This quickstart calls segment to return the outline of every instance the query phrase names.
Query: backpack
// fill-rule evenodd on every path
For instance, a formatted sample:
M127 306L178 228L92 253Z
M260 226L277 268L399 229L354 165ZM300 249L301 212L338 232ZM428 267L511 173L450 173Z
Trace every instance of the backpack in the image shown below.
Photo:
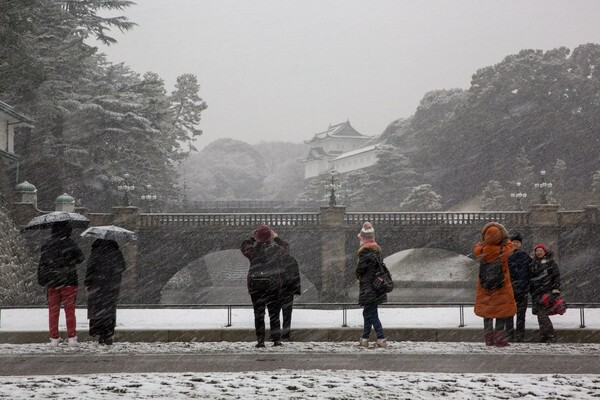
M481 261L479 269L479 279L481 287L488 290L492 290L501 288L504 284L504 275L502 269L501 259L502 253L502 248L501 246L500 251L498 258L494 260L489 262Z
M379 255L376 258L378 266L378 270L375 272L374 277L372 284L374 291L378 294L386 293L390 293L394 289L394 285L392 277L385 263L381 259Z

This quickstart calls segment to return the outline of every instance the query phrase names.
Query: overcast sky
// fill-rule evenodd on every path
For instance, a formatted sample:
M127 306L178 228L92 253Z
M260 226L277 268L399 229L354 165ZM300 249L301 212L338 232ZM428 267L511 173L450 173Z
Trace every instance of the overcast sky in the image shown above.
M378 135L395 119L412 115L425 92L436 89L468 88L471 76L477 69L500 62L507 55L524 48L549 49L562 46L572 49L581 43L600 42L600 0L431 0L238 0L136 0L138 4L126 10L124 14L139 25L132 31L115 35L120 44L101 48L113 62L125 62L138 72L154 71L164 78L170 91L178 74L190 73L196 74L201 85L201 97L208 103L201 124L204 134L197 144L201 147L219 138L230 137L252 143L275 140L300 142L336 123L349 119L356 130L368 135Z

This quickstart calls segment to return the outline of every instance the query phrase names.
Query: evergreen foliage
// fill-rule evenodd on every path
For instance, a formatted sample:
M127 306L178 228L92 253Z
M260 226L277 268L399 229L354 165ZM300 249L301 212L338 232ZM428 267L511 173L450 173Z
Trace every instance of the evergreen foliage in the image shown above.
M109 63L97 50L86 43L86 39L93 37L106 44L117 43L108 33L111 29L130 30L135 24L123 16L104 17L106 11L123 10L134 3L127 0L68 0L64 1L38 0L16 1L10 0L0 3L0 97L36 120L34 129L16 134L16 152L23 155L22 165L23 175L38 187L40 195L39 203L42 208L51 208L53 199L64 192L71 194L79 203L95 211L107 211L121 195L115 190L126 171L132 178L132 183L138 187L151 183L156 194L165 201L178 196L176 164L192 149L191 140L202 133L198 128L201 113L207 105L199 96L198 79L190 73L179 76L173 93L167 94L162 80L156 73L146 73L143 77L131 71L127 65Z

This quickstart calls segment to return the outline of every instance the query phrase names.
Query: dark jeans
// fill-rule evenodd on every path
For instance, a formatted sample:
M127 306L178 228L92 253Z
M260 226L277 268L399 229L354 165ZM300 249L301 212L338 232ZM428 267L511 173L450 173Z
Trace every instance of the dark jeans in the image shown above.
M516 340L517 342L521 342L524 340L525 326L525 322L528 303L528 293L515 292L514 295L517 309L516 320L516 330L515 332L513 317L508 320L506 328L508 337L511 340Z
M508 325L508 320L509 320L513 319L509 317L507 318L497 318L496 321L495 329L498 331L505 330L507 323ZM493 319L491 318L484 318L484 332L489 332L493 331Z
M282 332L281 337L284 339L290 339L291 321L293 308L294 296L293 294L282 294L280 301L281 308L283 320L282 321Z
M538 308L537 317L541 336L543 340L551 338L554 338L555 334L553 326L548 314L548 310L544 306Z
M265 336L265 309L268 309L270 321L270 326L271 340L275 342L281 340L280 317L279 319L280 309L280 301L278 292L268 292L264 293L255 293L251 294L251 299L253 304L255 325L255 329L258 342L264 342Z
M378 312L378 304L368 304L363 307L364 328L362 338L369 338L371 331L372 327L375 331L378 339L384 339L384 333L382 325L379 319Z

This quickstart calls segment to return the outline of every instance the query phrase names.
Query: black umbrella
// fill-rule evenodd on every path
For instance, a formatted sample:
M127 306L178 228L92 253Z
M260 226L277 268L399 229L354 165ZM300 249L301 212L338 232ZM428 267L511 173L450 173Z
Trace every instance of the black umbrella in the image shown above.
M73 228L87 228L90 222L88 218L80 214L62 211L56 211L33 218L22 230L46 229L51 228L56 223L65 222L69 222Z

